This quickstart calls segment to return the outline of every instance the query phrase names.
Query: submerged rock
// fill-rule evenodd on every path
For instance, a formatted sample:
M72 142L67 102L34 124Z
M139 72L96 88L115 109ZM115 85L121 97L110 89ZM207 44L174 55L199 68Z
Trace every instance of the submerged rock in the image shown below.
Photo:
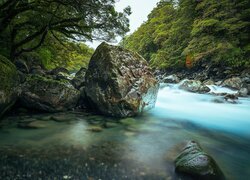
M8 59L3 56L0 55L0 117L9 109L13 106L16 101L18 94L18 89L17 87L19 82L18 78L18 74L15 65L11 63Z
M90 61L88 69L86 73L86 83L85 88L86 96L93 108L106 115L120 117L135 116L146 110L153 108L155 104L159 86L151 71L146 61L136 53L123 49L123 48L102 43L96 50Z
M86 130L93 132L102 132L103 131L102 127L98 126L92 126L90 127Z
M207 86L202 84L201 81L197 80L186 80L188 79L184 80L180 83L179 88L190 92L205 93L210 91L210 90Z
M20 128L29 129L36 129L45 128L47 126L46 123L46 122L38 120L30 122L22 122L18 123L18 127Z
M176 157L175 164L175 169L177 173L181 173L185 174L190 175L196 179L205 180L209 180L211 179L216 180L220 180L225 179L225 178L222 172L213 158L207 154L203 151L199 144L194 141L189 141L177 158Z
M28 77L26 82L22 85L22 93L20 99L21 105L28 108L44 111L48 112L52 112L63 111L68 110L74 108L77 104L80 96L80 92L73 87L68 81L59 81L51 79L46 77L42 77L37 75L33 75Z

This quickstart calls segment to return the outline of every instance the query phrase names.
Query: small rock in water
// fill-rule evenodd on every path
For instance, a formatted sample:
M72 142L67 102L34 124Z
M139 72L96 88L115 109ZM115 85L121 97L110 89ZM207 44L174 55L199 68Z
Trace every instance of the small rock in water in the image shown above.
M45 128L46 126L45 122L44 121L40 121L38 120L36 121L28 122L24 122L18 123L18 127L20 128L29 129L34 129Z
M104 130L99 126L93 126L89 128L88 127L88 131L97 132L102 132Z
M217 164L214 159L203 151L199 144L194 141L189 141L177 158L176 157L175 164L175 169L177 173L180 173L192 176L196 179L203 180L224 180L225 178L222 172Z
M237 95L233 94L226 94L224 97L225 100L230 103L235 104L236 104L238 99Z

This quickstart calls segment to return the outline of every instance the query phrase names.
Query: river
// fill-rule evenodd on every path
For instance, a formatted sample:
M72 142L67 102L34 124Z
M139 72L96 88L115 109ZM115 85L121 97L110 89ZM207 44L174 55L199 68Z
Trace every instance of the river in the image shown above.
M0 132L0 174L3 179L124 179L179 179L180 177L175 174L173 161L187 140L195 140L199 142L205 151L213 157L221 168L227 179L237 179L242 180L250 178L250 98L239 98L238 104L225 103L217 103L223 101L222 97L209 94L199 94L187 92L178 89L178 85L168 84L162 84L158 96L155 108L139 117L133 118L117 119L80 112L70 112L50 114L24 114L17 116L9 116L4 118ZM38 121L41 127L37 129L29 129L19 128L20 124L31 121ZM235 92L218 87L210 87L215 91L226 91L230 93Z

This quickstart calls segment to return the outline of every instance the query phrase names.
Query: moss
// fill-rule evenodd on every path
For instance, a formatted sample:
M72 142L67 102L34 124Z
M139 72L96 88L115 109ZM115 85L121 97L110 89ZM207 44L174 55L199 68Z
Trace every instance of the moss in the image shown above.
M5 90L8 91L16 85L16 82L18 78L17 71L15 65L8 60L8 59L1 55L0 56L0 88L1 90Z
M18 76L17 71L15 65L10 62L7 58L1 55L0 56L0 117L2 116L4 112L8 110L15 102L17 94L16 89L16 88L18 81Z

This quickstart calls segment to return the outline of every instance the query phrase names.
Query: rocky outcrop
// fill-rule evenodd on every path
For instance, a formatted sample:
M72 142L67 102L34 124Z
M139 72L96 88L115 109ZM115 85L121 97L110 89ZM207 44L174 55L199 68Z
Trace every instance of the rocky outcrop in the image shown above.
M68 110L74 108L77 104L80 96L80 92L73 87L68 81L62 81L54 80L48 77L44 77L36 75L30 75L25 79L27 79L25 83L22 85L22 93L20 99L21 105L28 108L42 111L51 112L63 111Z
M71 82L76 89L79 89L85 85L85 76L87 69L83 67L75 74L75 76L72 80Z
M210 91L210 89L205 85L203 85L201 81L197 80L188 80L186 79L182 81L181 82L179 86L179 88L190 92L205 93Z
M174 75L170 75L163 78L162 82L165 83L179 83L180 81L179 77L177 75L173 74Z
M18 81L19 83L18 74L15 65L11 63L8 59L0 55L0 117L14 104L17 98L18 94Z
M189 141L177 158L176 157L175 164L175 169L177 173L180 173L192 176L194 179L205 180L209 180L211 179L216 180L220 180L225 179L225 178L222 172L213 158L203 151L199 144L193 141Z
M227 79L223 81L222 86L234 89L239 90L243 87L243 83L241 79L242 78L237 77L233 77L228 79Z
M88 71L87 69L85 80L85 88L86 96L93 108L106 115L120 117L134 116L139 114L144 111L154 107L158 91L159 86L151 71L146 61L136 53L124 49L120 47L108 45L107 43L102 43L96 50L90 61Z

